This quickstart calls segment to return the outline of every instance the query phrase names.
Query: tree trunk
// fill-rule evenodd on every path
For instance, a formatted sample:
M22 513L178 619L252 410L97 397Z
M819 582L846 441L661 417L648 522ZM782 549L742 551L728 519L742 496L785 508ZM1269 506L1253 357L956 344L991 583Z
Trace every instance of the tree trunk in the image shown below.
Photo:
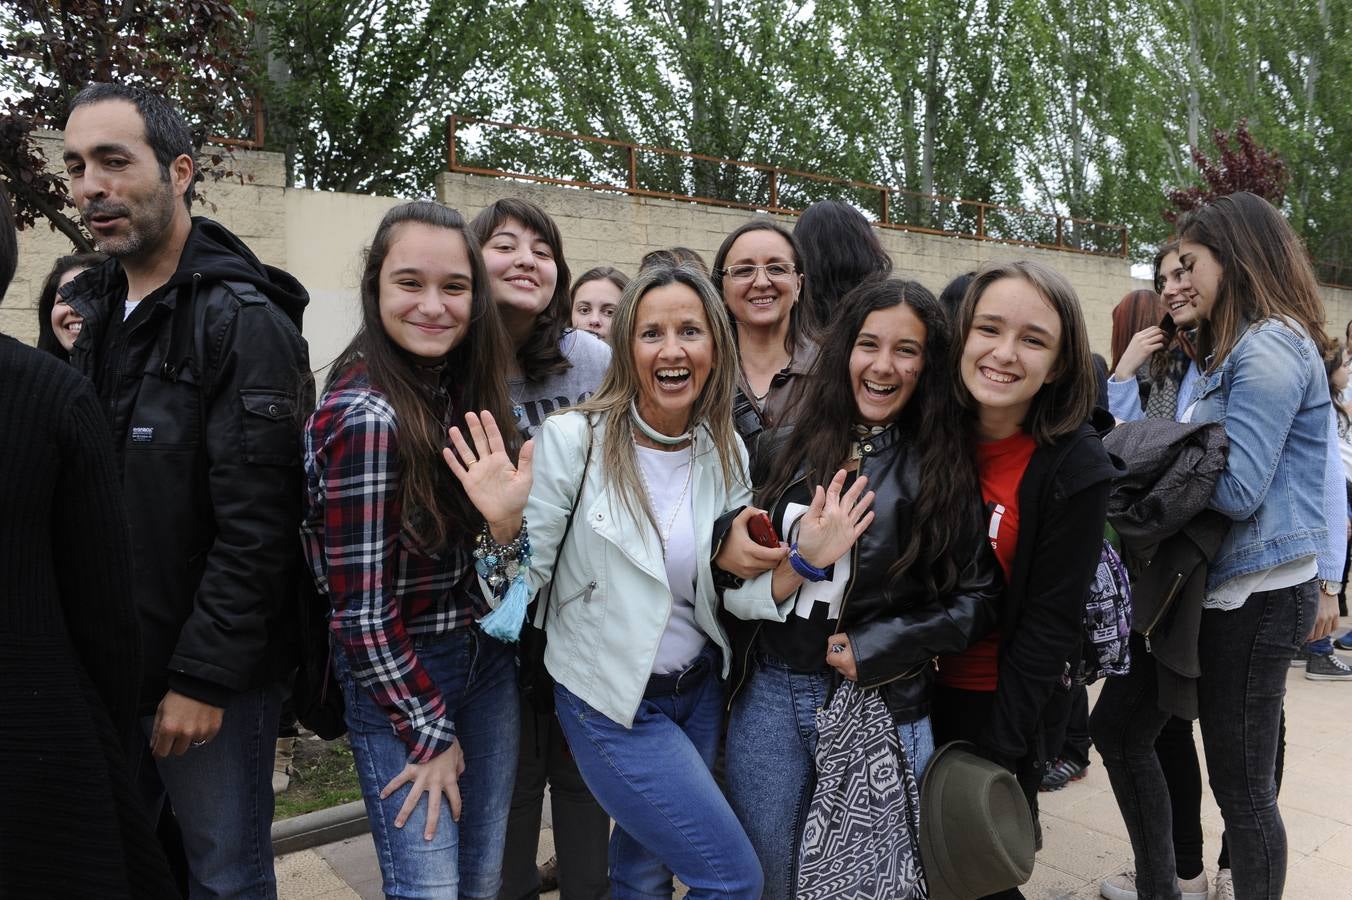
M921 193L928 195L934 194L934 179L936 136L938 126L939 106L944 100L943 93L939 88L938 69L941 25L936 22L931 26L926 63L924 96L925 114L922 142L921 175ZM932 199L925 199L923 207L926 211L926 220L923 224L939 228L943 227L942 209Z
M1189 48L1187 71L1187 139L1190 148L1199 147L1200 135L1200 94L1199 83L1201 70L1199 26L1195 0L1182 0L1188 24Z

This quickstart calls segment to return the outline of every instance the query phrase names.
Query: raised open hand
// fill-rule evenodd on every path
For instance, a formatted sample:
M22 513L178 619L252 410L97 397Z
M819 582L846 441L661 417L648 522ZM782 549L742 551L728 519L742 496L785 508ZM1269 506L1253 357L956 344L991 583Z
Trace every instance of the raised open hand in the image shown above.
M847 491L842 491L847 472L841 468L827 487L816 487L811 505L801 518L797 538L799 554L806 562L819 568L825 568L833 564L846 553L873 520L874 514L870 508L875 495L872 491L864 493L867 482L866 476L859 476Z
M452 447L442 450L446 463L462 484L468 497L488 524L495 540L504 543L514 539L520 529L521 518L532 483L533 441L528 441L521 447L517 464L513 464L491 412L485 411L480 414L466 413L466 429L473 443L472 449L458 427L448 429Z

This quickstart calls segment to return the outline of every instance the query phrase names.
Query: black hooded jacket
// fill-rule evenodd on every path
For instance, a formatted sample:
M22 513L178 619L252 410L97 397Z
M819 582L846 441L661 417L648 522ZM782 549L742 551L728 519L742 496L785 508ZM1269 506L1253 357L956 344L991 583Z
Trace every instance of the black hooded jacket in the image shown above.
M1084 604L1101 555L1111 481L1126 469L1105 450L1100 435L1112 427L1112 417L1098 409L1092 421L1054 443L1036 448L1018 488L1020 522L1010 579L1005 590L999 621L1001 640L997 686L990 716L977 743L982 752L1014 770L1015 762L1039 750L1037 735L1045 709L1069 662L1078 661L1083 644Z
M176 272L122 320L127 280L116 259L85 272L61 292L85 323L70 358L73 365L94 381L114 438L133 538L134 592L143 645L141 712L153 711L168 688L219 707L233 695L284 675L286 635L279 623L295 594L301 502L301 426L314 400L307 346L299 331L308 295L291 275L264 264L230 231L206 218L195 218ZM71 540L98 540L97 534Z

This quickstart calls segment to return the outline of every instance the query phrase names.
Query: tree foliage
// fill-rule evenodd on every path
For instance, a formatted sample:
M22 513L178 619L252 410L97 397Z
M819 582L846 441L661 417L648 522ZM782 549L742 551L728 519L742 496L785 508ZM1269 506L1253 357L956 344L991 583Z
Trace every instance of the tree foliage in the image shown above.
M510 13L509 4L474 0L252 0L259 24L259 43L269 75L267 93L270 142L286 151L293 183L316 189L408 195L429 193L436 172L445 166L444 116L451 111L483 110L488 104L487 50L497 42L496 29Z
M986 208L981 223L987 234L1115 250L1116 235L1066 218L1129 225L1134 255L1145 259L1172 226L1160 213L1167 193L1213 192L1206 166L1230 173L1227 153L1244 153L1244 139L1269 150L1287 165L1283 209L1318 258L1352 259L1352 103L1352 5L1329 0L1274 4L1248 0L626 0L237 0L258 17L251 39L264 80L270 147L285 151L293 184L323 189L425 196L445 162L444 117L453 112L892 186L890 215L924 227L974 229L978 211L952 197L1055 212L1063 221ZM0 25L22 52L0 70L1 86L28 104L0 123L6 180L60 210L64 191L27 153L26 129L38 120L60 125L61 99L96 72L166 84L199 124L227 129L250 68L240 60L247 21L228 0L36 1L0 13ZM623 185L631 175L625 149L485 128L466 128L457 146L465 162L506 170ZM640 187L768 205L770 177L763 171L643 151L634 159ZM798 207L830 195L877 216L880 194L779 175L779 204ZM1214 159L1193 153L1212 132L1228 133L1243 120L1248 126ZM20 209L30 218L44 214L34 198Z
M1278 154L1258 145L1249 131L1245 120L1241 120L1232 135L1217 129L1211 135L1218 154L1213 162L1199 147L1192 148L1192 156L1204 184L1170 191L1167 196L1171 207L1164 212L1164 218L1171 223L1177 222L1180 215L1212 202L1217 198L1241 191L1252 192L1280 207L1285 197L1290 178L1286 164Z
M91 81L116 81L147 85L173 98L194 128L199 140L207 134L228 135L240 133L251 116L249 101L254 83L248 21L229 0L66 0L11 0L0 12L0 91L5 98L0 106L0 174L12 197L19 227L31 226L42 218L82 249L90 249L89 237L67 211L72 207L64 179L51 173L46 159L33 134L39 128L64 128L69 102L80 89Z

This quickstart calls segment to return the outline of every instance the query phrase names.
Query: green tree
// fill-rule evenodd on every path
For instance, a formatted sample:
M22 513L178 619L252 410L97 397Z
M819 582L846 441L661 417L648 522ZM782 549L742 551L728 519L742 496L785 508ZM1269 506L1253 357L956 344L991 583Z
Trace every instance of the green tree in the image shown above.
M824 0L816 5L814 27L819 56L839 53L840 79L830 82L811 77L814 66L804 68L801 83L810 107L826 111L823 125L831 132L852 136L865 161L860 176L920 194L970 198L1006 203L1017 201L1021 185L1016 173L1013 144L1006 137L1019 87L1006 62L1011 28L1010 5L976 0L913 0L881 4L868 0ZM909 198L894 210L893 219L939 228L976 227L974 208Z
M502 71L511 88L502 110L516 121L726 158L796 165L803 159L802 146L813 136L794 90L794 45L806 26L799 19L801 6L777 0L665 0L633 3L623 12L604 0L565 0L561 3L528 5L515 22L518 51ZM768 199L766 175L734 167L644 153L639 160L640 181L649 188L764 203ZM595 178L626 179L628 164L623 152L485 135L484 155L574 172L581 168Z
M286 151L291 183L311 188L337 191L417 195L430 193L436 173L445 167L444 117L451 111L485 112L491 109L494 87L487 53L512 5L477 0L252 0L259 21L258 44L266 60L269 144Z

